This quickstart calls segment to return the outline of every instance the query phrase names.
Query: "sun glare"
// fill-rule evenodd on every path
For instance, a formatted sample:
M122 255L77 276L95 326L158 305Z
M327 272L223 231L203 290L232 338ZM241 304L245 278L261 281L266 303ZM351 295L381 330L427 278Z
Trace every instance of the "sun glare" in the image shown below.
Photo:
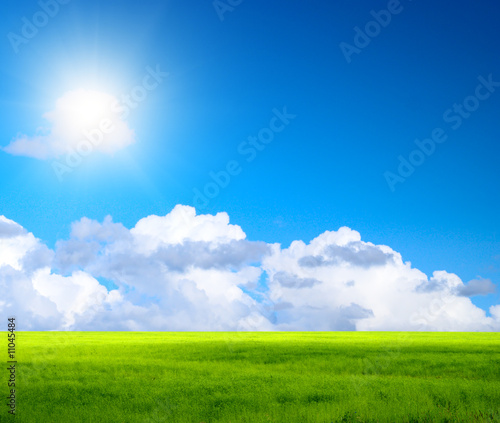
M100 120L107 118L111 119L111 109L114 98L112 95L98 91L81 89L70 92L63 98L59 100L58 108L63 111L69 124L76 128L83 128L98 125Z

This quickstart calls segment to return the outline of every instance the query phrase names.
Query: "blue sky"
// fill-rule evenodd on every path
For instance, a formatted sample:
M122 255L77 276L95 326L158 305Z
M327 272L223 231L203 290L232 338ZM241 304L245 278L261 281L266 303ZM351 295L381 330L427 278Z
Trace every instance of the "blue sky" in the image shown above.
M64 155L43 160L0 151L0 214L20 225L52 249L71 236L71 224L85 217L100 222L108 215L129 229L147 215L166 216L178 204L197 207L198 214L226 212L232 224L242 227L248 240L280 244L286 249L294 239L309 242L322 233L346 226L360 233L363 241L389 246L430 278L436 269L454 273L464 281L488 279L499 286L500 254L499 138L500 80L498 19L500 6L491 1L487 6L464 1L336 1L243 1L235 7L209 1L121 1L119 6L111 2L71 0L59 8L28 42L16 45L9 34L21 34L24 23L43 9L36 1L6 4L0 21L4 34L1 50L1 146L5 148L21 134L32 136L48 122L41 115L54 109L57 100L73 89L93 89L120 99L142 83L150 68L169 73L126 118L127 128L134 132L134 142L108 155L96 150L60 179L53 170L53 160L64 161ZM386 180L387 171L398 175L399 156L406 160L417 147L414 139L428 139L437 127L448 137L429 154L406 180L391 187ZM294 116L250 162L238 148L268 126L277 110ZM195 189L203 192L211 181L210 172L220 172L236 160L240 170L203 209L195 202ZM364 33L375 12L396 10L364 47L355 46L356 26ZM498 292L471 297L471 302L485 310L499 302ZM346 58L340 43L347 43L359 50ZM474 102L479 84L483 98ZM473 109L460 112L455 105ZM495 81L485 87L483 81Z

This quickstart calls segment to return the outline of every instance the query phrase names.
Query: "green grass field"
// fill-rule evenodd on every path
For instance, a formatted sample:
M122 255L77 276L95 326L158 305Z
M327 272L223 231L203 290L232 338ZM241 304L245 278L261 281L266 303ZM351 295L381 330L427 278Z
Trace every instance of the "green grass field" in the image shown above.
M500 421L500 335L496 333L453 333L321 332L253 333L59 332L17 332L16 422L56 423L61 422L328 422L375 421L385 422ZM4 405L0 421L14 421ZM7 383L2 383L2 392L7 396Z

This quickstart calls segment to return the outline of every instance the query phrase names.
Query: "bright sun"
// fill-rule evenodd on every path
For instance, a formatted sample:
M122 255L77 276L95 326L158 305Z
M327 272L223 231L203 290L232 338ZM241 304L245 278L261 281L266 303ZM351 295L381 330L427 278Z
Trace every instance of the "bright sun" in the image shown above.
M37 132L34 136L21 135L7 146L5 150L13 154L43 159L60 157L77 153L84 155L96 151L111 155L129 145L135 142L135 132L128 124L123 113L124 107L117 98L110 94L95 90L77 89L66 92L56 100L55 108L43 115L48 124L43 127L39 127Z
M135 134L128 124L119 114L120 104L117 98L110 94L95 90L76 89L67 92L57 100L55 109L43 115L51 124L51 130L45 141L56 154L61 154L71 149L83 149L82 144L92 143L91 147L87 146L87 150L98 150L108 154L112 154L135 141Z
M63 97L58 100L57 108L64 112L66 118L69 125L79 129L89 127L95 127L103 118L113 119L112 113L111 109L116 100L112 95L97 91L79 89L68 93Z

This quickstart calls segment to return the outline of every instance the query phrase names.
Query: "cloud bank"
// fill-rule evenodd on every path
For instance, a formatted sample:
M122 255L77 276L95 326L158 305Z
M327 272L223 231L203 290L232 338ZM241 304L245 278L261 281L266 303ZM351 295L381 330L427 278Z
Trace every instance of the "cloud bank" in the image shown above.
M490 316L472 303L469 296L493 293L496 287L490 280L473 280L465 285L457 275L436 270L430 278L407 262L403 262L401 255L387 246L362 241L359 233L346 227L324 232L307 244L299 240L284 248L280 245L248 240L241 227L230 224L228 214L197 215L192 207L178 205L166 216L147 216L129 229L107 217L102 223L85 218L73 223L70 238L57 241L54 251L14 221L0 215L0 316L16 316L20 330L153 330L158 331L197 330L394 330L487 331L500 331L500 304L490 308Z
M12 155L32 157L41 160L57 158L66 154L74 154L75 151L84 156L93 151L99 151L110 155L136 141L134 132L122 118L120 114L120 103L114 96L97 91L80 89L67 92L56 101L55 109L44 114L43 118L47 120L48 127L38 129L36 134L31 136L20 134L9 143L3 150Z

